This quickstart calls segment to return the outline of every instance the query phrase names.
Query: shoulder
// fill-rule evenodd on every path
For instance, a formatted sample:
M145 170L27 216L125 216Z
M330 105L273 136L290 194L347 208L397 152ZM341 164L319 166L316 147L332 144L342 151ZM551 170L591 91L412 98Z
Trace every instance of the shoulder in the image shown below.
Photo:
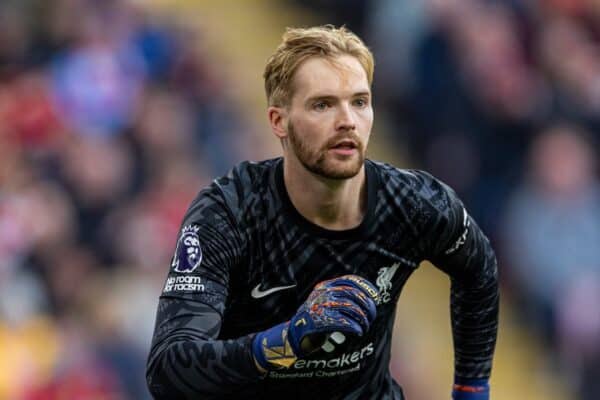
M369 161L375 170L376 170L382 185L383 190L392 195L398 200L407 201L413 200L419 202L426 201L437 208L442 209L448 207L452 201L457 200L456 193L446 184L426 171L415 169L402 169L389 164L375 161Z
M281 158L276 158L257 162L253 161L245 161L232 168L227 175L215 179L212 184L213 188L221 191L226 196L233 197L246 195L264 190L268 185L269 179L277 164L281 162Z
M395 216L398 221L403 221L409 226L409 230L415 232L420 237L426 236L426 232L438 231L436 227L450 225L457 221L462 223L464 212L464 206L454 191L447 185L426 171L415 169L401 169L388 164L372 162L380 181L378 192L378 209Z
M263 196L268 192L271 178L276 166L281 160L280 158L266 160L257 162L249 161L245 161L235 166L225 175L214 179L211 184L201 190L193 201L187 215L197 215L199 211L208 209L212 211L221 211L221 213L226 213L234 220L239 220L246 208L258 198Z

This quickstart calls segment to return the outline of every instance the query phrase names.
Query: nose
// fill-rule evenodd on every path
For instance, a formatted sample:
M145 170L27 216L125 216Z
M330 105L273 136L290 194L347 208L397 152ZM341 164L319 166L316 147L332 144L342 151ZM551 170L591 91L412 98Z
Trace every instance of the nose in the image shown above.
M355 116L351 107L349 104L341 104L338 110L335 129L338 130L345 130L352 131L356 129L356 125Z

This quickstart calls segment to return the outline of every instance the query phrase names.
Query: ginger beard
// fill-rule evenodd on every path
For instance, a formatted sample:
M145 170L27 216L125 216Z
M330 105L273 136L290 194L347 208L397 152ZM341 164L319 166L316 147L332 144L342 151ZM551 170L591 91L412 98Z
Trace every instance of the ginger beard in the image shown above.
M340 180L352 178L358 174L364 163L365 157L364 145L356 133L350 132L338 135L332 138L321 148L313 148L308 141L303 138L302 135L297 133L292 122L289 121L287 130L290 147L296 157L305 168L312 173L328 179ZM354 141L356 145L354 154L350 156L339 156L328 151L343 139L350 139Z

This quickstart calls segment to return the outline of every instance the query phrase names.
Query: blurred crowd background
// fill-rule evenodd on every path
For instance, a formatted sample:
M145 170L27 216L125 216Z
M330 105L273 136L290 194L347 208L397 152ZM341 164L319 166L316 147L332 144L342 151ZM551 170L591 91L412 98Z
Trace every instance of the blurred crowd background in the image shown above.
M277 145L266 125L264 96L260 69L287 25L345 24L363 37L376 55L375 91L376 123L372 156L404 167L426 169L452 186L491 239L500 259L503 299L503 316L493 382L495 399L600 399L600 194L598 161L600 132L600 1L592 0L378 0L269 0L212 2L107 0L4 0L0 2L0 314L0 400L148 399L143 372L158 300L183 214L198 189L242 160L276 156ZM429 400L449 391L451 378L438 383L416 359L436 359L436 354L413 354L402 344L428 337L436 341L436 333L415 331L399 326L392 369L412 400ZM242 40L219 41L235 35L237 21L258 17L271 18L272 24L254 24ZM424 283L422 297L447 308L447 297ZM508 371L517 371L527 382L508 398ZM262 65L244 64L243 52L254 51ZM535 343L532 364L522 364L522 355L532 350L523 343ZM561 390L537 395L535 381ZM440 361L451 372L451 357Z

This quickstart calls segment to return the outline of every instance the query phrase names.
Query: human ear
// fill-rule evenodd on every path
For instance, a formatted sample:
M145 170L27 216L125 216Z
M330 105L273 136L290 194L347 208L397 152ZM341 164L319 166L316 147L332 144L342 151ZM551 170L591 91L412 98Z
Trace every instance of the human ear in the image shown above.
M271 128L274 134L280 139L284 139L288 137L287 130L287 121L288 117L287 112L284 108L275 106L270 106L267 110L267 114Z

